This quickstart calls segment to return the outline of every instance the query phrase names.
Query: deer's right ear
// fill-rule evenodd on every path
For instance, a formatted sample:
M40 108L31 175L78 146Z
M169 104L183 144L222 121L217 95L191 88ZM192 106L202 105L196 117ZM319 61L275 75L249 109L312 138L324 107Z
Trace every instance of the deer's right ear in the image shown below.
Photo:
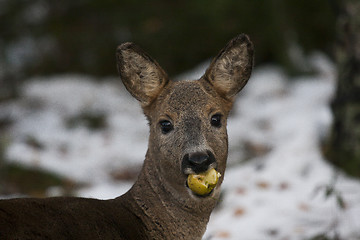
M158 95L163 87L168 83L168 78L164 70L160 67L158 63L154 60L140 48L136 45L128 42L129 43L124 43L118 46L116 55L117 61L117 65L119 74L127 90L140 102L143 107L149 105Z

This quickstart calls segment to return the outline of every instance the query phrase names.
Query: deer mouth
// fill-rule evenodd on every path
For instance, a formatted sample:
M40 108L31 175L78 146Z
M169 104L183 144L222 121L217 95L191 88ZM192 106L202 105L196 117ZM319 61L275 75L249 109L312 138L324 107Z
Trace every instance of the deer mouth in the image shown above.
M186 187L191 190L194 195L203 197L210 196L216 186L219 178L222 175L216 170L217 164L214 154L210 151L196 151L185 154L182 160L182 170L186 178Z
M213 168L212 168L204 172L197 174L189 174L187 178L186 185L192 192L193 193L197 196L205 197L211 195L211 194L216 186L217 186L219 178L221 177L221 174Z

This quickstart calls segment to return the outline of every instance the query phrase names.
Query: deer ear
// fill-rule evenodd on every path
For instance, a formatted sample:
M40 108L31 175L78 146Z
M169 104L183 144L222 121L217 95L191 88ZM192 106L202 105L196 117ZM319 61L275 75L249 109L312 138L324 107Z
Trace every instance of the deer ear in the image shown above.
M117 65L119 74L127 90L140 102L143 107L149 105L157 96L161 90L168 82L168 78L164 70L160 67L158 63L154 60L140 48L136 45L128 42L129 43L124 43L118 46L116 55L117 59Z
M216 58L214 58L209 67L205 72L204 79L208 81L215 89L220 95L228 99L232 99L246 84L250 77L253 65L253 46L248 36L244 34L241 34L230 41L220 52Z

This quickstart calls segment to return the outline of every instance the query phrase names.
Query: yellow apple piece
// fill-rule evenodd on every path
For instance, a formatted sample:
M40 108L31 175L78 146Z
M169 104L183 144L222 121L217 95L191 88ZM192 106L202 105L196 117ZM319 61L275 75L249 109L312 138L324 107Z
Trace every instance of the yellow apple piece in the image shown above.
M188 175L187 182L189 188L195 193L199 195L205 195L210 193L215 187L218 181L221 176L222 175L218 172L213 168L205 172L197 174L192 174Z

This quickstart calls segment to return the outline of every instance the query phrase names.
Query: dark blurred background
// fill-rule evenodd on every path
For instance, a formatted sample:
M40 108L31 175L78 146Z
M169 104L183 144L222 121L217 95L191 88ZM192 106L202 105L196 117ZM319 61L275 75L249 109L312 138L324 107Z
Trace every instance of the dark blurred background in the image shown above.
M301 0L286 1L282 0L216 0L212 1L202 0L191 1L177 0L170 1L162 0L149 1L139 0L60 0L0 0L0 98L5 99L15 96L19 85L29 77L40 75L49 75L67 72L88 74L101 77L117 74L115 64L115 48L121 43L127 41L136 42L160 63L170 76L178 74L213 56L233 37L240 33L248 33L255 45L257 65L270 62L282 65L290 75L306 71L295 57L318 49L331 56L335 33L335 14L330 0L305 1Z

